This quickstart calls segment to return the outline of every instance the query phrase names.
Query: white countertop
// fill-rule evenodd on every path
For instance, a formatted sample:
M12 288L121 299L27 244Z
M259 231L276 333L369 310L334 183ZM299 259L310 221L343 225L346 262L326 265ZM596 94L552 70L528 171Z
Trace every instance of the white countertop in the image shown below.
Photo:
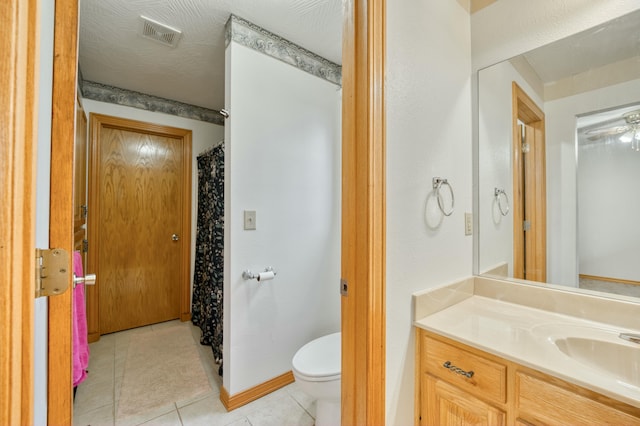
M640 371L635 372L635 386L616 379L615 374L606 371L603 366L581 362L564 354L554 343L556 339L567 337L578 337L596 339L633 347L639 345L624 341L617 336L622 332L640 333L640 329L633 329L586 319L587 312L582 318L485 296L496 295L500 292L488 292L477 283L472 278L456 284L415 295L416 305L431 304L429 309L416 308L416 326L498 356L540 371L640 408ZM639 309L633 323L640 322ZM615 363L620 361L610 357L606 362ZM551 290L544 289L542 296L547 296ZM616 309L615 300L611 308ZM454 297L450 297L453 289Z

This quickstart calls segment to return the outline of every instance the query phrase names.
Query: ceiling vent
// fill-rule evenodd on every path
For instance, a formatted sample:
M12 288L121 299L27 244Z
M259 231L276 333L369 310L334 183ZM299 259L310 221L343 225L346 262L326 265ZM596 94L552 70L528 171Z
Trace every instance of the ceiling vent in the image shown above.
M175 47L182 36L182 32L179 30L141 15L140 18L139 33L142 37L150 39L171 47Z

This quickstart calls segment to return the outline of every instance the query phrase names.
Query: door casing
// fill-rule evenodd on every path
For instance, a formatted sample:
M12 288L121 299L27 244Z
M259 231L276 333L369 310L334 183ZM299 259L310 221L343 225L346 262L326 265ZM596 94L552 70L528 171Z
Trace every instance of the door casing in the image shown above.
M518 84L512 81L512 107L513 153L512 157L513 171L513 224L514 234L513 257L514 261L513 270L513 277L541 282L546 282L546 166L545 143L545 117L543 112ZM525 123L527 143L529 147L528 153L523 153L521 130L518 121ZM525 219L530 225L530 230L524 231L523 226Z
M88 270L97 275L96 285L87 289L87 324L90 342L97 341L101 333L99 315L100 271L98 267L99 235L100 212L98 195L100 183L98 177L100 158L99 152L101 129L105 127L181 139L182 143L182 214L181 230L177 230L184 240L191 237L191 181L192 131L173 127L99 114L90 113L90 132L89 209L90 213L88 223L90 247L87 264ZM183 243L180 258L181 269L179 273L180 298L178 302L180 309L180 320L185 321L190 320L190 252L191 244Z
M37 142L37 115L39 60L39 0L3 0L0 5L0 51L4 53L0 66L0 165L0 191L2 198L0 205L0 307L0 396L0 424L33 424L33 329L35 277L35 157Z

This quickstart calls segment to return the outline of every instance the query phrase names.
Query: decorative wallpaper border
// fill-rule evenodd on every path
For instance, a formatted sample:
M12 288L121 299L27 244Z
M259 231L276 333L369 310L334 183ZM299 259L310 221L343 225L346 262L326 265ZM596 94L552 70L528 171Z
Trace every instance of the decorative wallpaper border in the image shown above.
M225 38L225 43L227 47L232 40L244 46L265 54L298 68L304 71L338 85L342 84L341 66L334 63L303 48L235 15L231 15L226 25Z
M79 77L79 84L83 98L131 107L148 111L164 113L190 119L202 121L224 126L224 120L218 111L146 94L90 81L82 80Z

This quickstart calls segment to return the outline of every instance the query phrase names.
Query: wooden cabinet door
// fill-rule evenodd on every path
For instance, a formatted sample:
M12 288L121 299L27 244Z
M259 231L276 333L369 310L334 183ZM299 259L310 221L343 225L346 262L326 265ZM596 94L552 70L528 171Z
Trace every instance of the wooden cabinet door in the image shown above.
M473 425L500 426L505 424L506 416L504 412L472 396L449 384L426 373L423 377L422 384L423 388L421 405L427 408L422 411L420 426L445 425L454 425L458 426Z

